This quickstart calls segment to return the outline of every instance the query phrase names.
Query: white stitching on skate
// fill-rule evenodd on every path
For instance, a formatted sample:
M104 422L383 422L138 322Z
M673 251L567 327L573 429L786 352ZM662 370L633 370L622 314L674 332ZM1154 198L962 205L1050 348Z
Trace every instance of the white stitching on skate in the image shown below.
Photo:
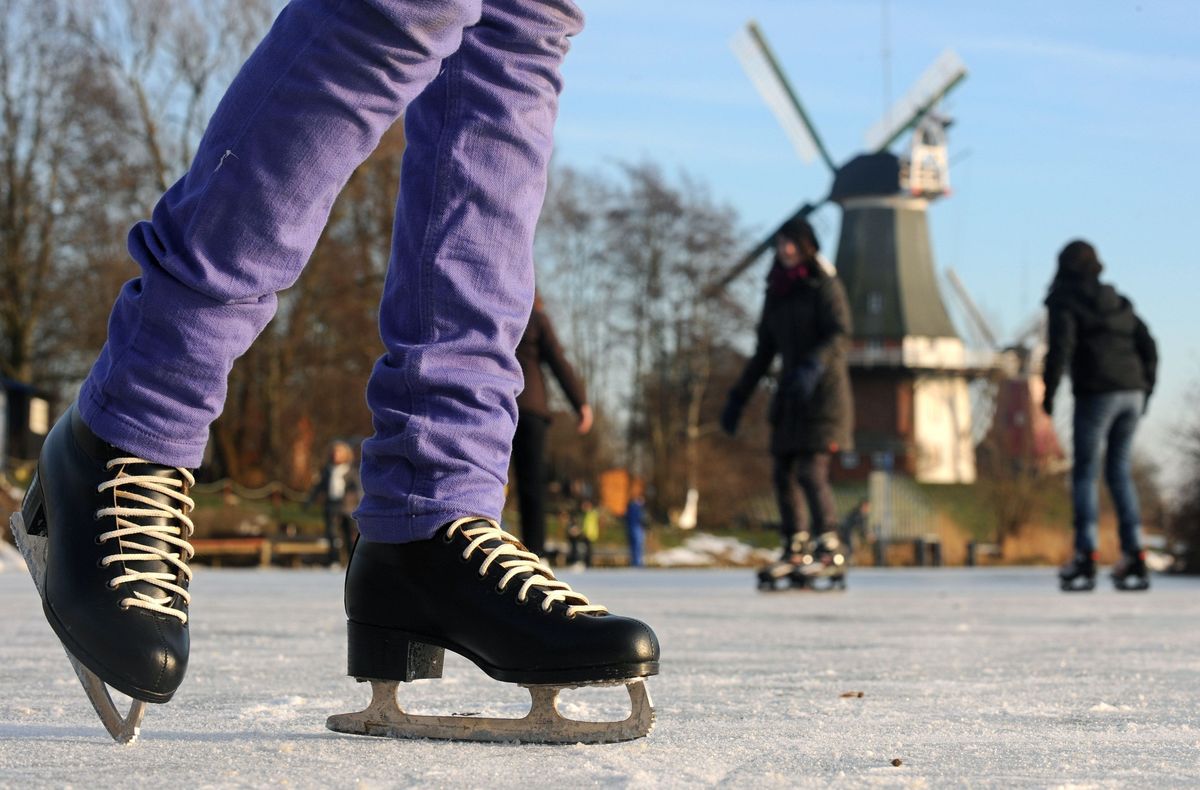
M187 622L187 614L167 605L175 595L180 595L185 605L191 602L188 590L174 582L180 575L190 581L192 574L186 562L194 556L194 549L188 541L194 531L194 525L188 515L194 508L195 501L179 490L194 484L194 476L185 468L176 468L184 480L158 475L127 475L123 467L133 464L149 464L143 458L125 457L110 460L105 468L121 467L114 478L100 484L96 490L101 493L111 488L114 493L114 506L100 509L96 513L97 519L112 515L116 519L117 529L100 534L97 539L100 544L116 538L118 542L117 552L101 559L103 568L112 564L142 561L164 561L178 569L178 573L149 573L125 569L126 573L111 580L108 585L114 589L124 583L141 581L149 583L163 590L165 594L157 597L137 591L120 601L122 607L137 607L178 618L183 623ZM177 507L156 501L147 496L123 489L124 486L137 486L168 496L181 504ZM141 525L127 519L134 517L168 518L180 525ZM179 552L170 552L129 539L138 536L158 540L177 548ZM125 499L148 507L132 507L116 505L116 499Z
M528 573L517 595L518 602L526 603L530 589L539 588L544 596L541 608L548 613L554 603L576 600L581 603L568 604L566 614L570 617L583 613L601 614L609 612L605 606L592 604L584 595L572 590L568 584L556 579L551 569L535 554L526 550L516 538L502 530L496 522L476 517L458 519L447 528L447 539L459 531L471 542L462 553L463 559L469 559L476 550L482 548L486 555L479 572L483 577L494 563L507 571L498 584L498 589L505 590L510 580ZM484 543L500 539L501 545L483 549ZM464 529L467 524L482 524L482 525Z

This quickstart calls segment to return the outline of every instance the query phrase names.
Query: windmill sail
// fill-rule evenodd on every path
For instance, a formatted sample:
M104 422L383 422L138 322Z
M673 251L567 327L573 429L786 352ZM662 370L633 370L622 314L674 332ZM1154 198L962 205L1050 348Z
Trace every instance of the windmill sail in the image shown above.
M903 134L918 123L925 114L943 97L967 76L967 69L959 57L952 50L946 50L926 70L904 97L894 104L883 118L868 130L866 137L868 149L876 152L885 150Z
M831 170L836 170L836 166L821 141L794 91L783 74L765 39L756 24L751 21L733 37L731 46L747 74L784 129L801 159L808 163L819 155Z

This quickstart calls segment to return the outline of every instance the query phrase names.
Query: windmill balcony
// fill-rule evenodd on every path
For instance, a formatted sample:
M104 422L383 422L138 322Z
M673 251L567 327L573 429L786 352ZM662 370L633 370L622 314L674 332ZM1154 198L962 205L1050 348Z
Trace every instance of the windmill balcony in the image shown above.
M960 340L949 338L923 338L911 337L905 338L901 345L887 344L871 341L856 341L848 353L848 363L853 368L889 369L960 373L967 376L989 376L1009 374L1016 364L1010 353L965 348Z

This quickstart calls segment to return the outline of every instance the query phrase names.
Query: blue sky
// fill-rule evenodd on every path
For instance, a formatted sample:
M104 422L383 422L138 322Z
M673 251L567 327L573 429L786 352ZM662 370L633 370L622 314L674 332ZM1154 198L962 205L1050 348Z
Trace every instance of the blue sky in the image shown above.
M1159 339L1164 371L1149 422L1138 438L1141 448L1168 465L1172 429L1194 415L1188 390L1200 385L1200 334L1192 323L1200 312L1200 272L1189 236L1200 173L1195 143L1200 129L1200 2L1113 1L976 3L887 0L891 95L896 100L943 49L954 48L971 72L943 106L957 119L950 131L953 195L930 208L936 265L955 269L1003 337L1030 318L1044 294L1058 249L1073 237L1094 242L1107 266L1106 277L1132 298ZM654 161L670 171L686 171L707 183L715 200L735 206L753 233L766 232L804 201L826 194L830 175L821 163L804 164L736 61L728 42L747 19L756 18L836 161L841 162L862 150L865 131L885 113L884 0L805 2L801 0L606 0L587 4L588 25L567 59L555 157L560 164L601 171L617 162ZM816 218L831 259L840 213L827 207Z

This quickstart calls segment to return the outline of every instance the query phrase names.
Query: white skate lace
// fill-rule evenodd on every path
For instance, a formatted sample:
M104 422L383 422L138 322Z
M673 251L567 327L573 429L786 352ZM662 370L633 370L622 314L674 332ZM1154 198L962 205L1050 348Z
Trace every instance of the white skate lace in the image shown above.
M498 584L499 590L505 590L512 580L523 577L522 584L517 596L518 603L526 603L530 590L537 588L543 593L542 609L548 613L555 602L567 603L566 615L571 618L579 614L601 614L609 612L605 606L593 604L583 595L572 590L568 584L556 579L551 569L535 554L526 550L515 537L503 531L495 521L477 518L462 518L447 527L446 540L450 540L459 531L471 542L462 553L463 559L468 559L478 550L486 554L478 573L483 577L494 564L507 571ZM495 541L501 541L495 545L484 545Z
M107 462L106 469L118 468L116 476L97 487L98 493L113 490L113 506L96 511L96 518L115 517L117 529L102 533L97 538L98 544L117 540L117 551L100 560L103 567L122 562L124 573L108 582L113 590L125 583L146 582L162 591L162 595L152 595L137 591L120 601L122 608L136 607L171 616L187 622L187 614L167 605L177 594L185 604L190 602L189 591L175 582L180 576L190 581L192 574L186 562L194 556L194 549L187 539L193 534L194 526L188 515L194 508L195 502L184 493L195 482L192 474L184 468L176 468L183 479L154 474L136 475L127 474L124 467L132 465L149 465L148 461L135 457L120 457ZM129 568L127 562L162 561L174 567L177 572L141 572ZM134 486L161 494L179 503L177 507L129 489ZM137 517L170 519L168 524L142 525L130 520ZM178 550L172 551L137 541L140 537L161 542Z

